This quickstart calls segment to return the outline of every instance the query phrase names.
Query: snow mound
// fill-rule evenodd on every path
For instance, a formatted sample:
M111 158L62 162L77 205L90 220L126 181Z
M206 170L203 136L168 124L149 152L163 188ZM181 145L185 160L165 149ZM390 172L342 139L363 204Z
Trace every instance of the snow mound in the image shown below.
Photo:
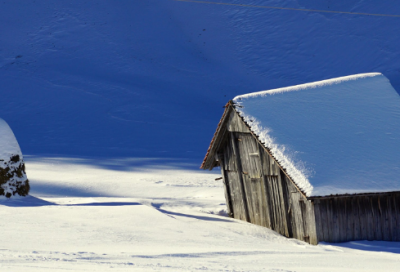
M237 104L236 109L254 131L271 151L293 180L308 197L329 195L399 191L400 187L400 124L400 98L386 77L379 73L367 73L331 79L317 82L236 96L233 101Z
M4 120L0 119L0 195L5 195L6 197L10 197L13 195L17 195L24 196L28 194L29 190L29 182L26 175L25 170L25 165L23 161L22 153L19 146L17 141L12 131L8 125Z

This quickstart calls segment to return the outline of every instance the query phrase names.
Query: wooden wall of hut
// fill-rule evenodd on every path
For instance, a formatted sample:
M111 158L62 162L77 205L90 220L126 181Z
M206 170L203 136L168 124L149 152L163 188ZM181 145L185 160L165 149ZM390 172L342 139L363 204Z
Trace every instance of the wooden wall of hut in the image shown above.
M334 242L341 242L355 240L371 240L400 241L400 193L384 193L380 194L361 195L344 197L329 197L314 199L317 232L319 241Z
M276 161L258 141L235 111L231 111L227 124L224 138L217 153L217 158L221 167L224 182L228 213L235 218L272 229L287 237L293 237L314 244L318 243L316 233L313 203L305 198L280 168Z

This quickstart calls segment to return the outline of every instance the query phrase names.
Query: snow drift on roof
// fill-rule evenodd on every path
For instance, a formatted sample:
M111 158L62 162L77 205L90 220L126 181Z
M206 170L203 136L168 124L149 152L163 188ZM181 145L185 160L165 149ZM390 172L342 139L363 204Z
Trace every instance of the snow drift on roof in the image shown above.
M379 73L368 73L331 79L312 83L236 96L233 101L240 106L235 108L265 144L295 182L307 196L324 196L334 194L344 194L400 191L400 98L386 77Z
M0 119L0 160L4 160L6 161L10 160L11 157L15 155L19 155L22 159L22 154L20 148L16 139L12 131L6 122L2 119Z

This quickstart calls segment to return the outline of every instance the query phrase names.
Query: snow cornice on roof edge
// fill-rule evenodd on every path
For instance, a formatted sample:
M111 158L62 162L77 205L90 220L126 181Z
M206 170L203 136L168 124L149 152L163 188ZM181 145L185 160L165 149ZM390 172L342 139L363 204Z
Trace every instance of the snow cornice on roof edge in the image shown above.
M242 99L252 98L260 96L270 95L287 92L304 90L309 89L315 88L342 83L347 81L356 80L369 77L382 76L382 73L363 73L361 74L351 75L319 81L292 86L273 89L250 93L237 96L233 99L233 103L240 105Z

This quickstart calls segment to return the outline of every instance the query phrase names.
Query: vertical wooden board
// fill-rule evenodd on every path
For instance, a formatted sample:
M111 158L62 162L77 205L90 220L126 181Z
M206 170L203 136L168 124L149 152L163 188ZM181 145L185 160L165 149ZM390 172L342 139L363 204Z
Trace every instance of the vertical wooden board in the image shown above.
M397 241L400 241L400 194L396 194L395 202L397 213L396 212L397 224L396 228L397 232L397 237L398 237Z
M233 152L232 147L230 142L228 142L225 147L224 150L224 154L225 170L230 171L235 171L237 170L235 162L235 158Z
M391 233L392 241L397 241L397 232L396 225L397 227L396 218L396 210L395 203L394 198L395 200L395 194L390 194L390 200L389 198L390 203L390 207L391 229Z
M392 241L397 241L397 231L396 227L397 227L396 213L395 198L395 194L391 195L390 196L390 203L391 209L390 214L391 222L391 233Z
M266 227L271 228L270 208L270 206L267 188L265 175L263 175L260 180L261 195L262 207L262 215L264 218L264 223Z
M250 178L248 175L244 174L242 174L242 178L244 186L245 194L247 205L250 221L248 221L256 225L256 219L255 217L253 195L252 190L250 182Z
M361 240L361 230L359 212L359 198L357 197L351 197L352 201L353 214L354 226L354 240Z
M344 200L346 203L346 216L345 214L346 220L345 228L346 236L346 240L349 241L354 240L354 224L353 209L352 204L351 197L345 197Z
M246 217L244 212L241 193L240 189L240 185L237 177L237 173L235 172L228 172L228 177L229 183L231 190L231 197L233 205L232 204L233 210L234 218L242 220L246 220Z
M332 215L333 225L332 223L333 232L333 236L334 242L339 242L341 241L340 236L340 226L339 217L340 211L338 206L338 202L337 198L333 198L332 200L331 198Z
M392 225L392 205L391 196L392 195L388 194L386 199L387 203L387 224L388 238L389 236L388 241L393 241L393 237L392 230L393 230Z
M369 206L371 217L372 230L373 234L372 240L376 240L376 231L377 233L376 224L376 220L374 206L374 198L376 198L372 195L370 196L369 197Z
M330 229L329 224L330 224L329 220L328 211L328 203L329 199L321 199L320 202L319 206L321 218L322 219L321 223L322 227L324 240L323 241L329 242L332 240L331 237Z
M386 232L385 239L387 241L391 241L391 237L390 220L390 205L389 196L385 196L385 202L386 206L385 211L385 234Z
M267 227L272 229L271 220L272 222L271 213L271 207L270 198L268 190L268 181L265 175L263 175L261 180L263 192L263 196L265 204L264 207L264 211L265 219Z
M237 120L235 117L236 113L233 111L231 111L231 113L227 122L227 127L228 131L233 132L237 130L235 130L236 124L235 124Z
M310 236L308 224L308 212L307 201L301 196L300 195L300 200L299 204L300 204L302 218L303 228L303 236L301 240L302 240L309 243L310 241Z
M275 176L271 176L270 179L273 186L273 193L274 199L273 197L275 212L275 223L276 229L274 230L280 233L280 234L285 235L284 227L283 225L282 218L282 214L280 202L280 195L277 177Z
M316 230L317 242L324 241L324 235L322 221L320 209L320 201L321 200L318 199L314 200L314 210L316 226Z
M259 192L259 196L260 212L260 217L261 225L267 227L269 227L269 217L266 200L265 190L264 186L264 182L263 178L260 178L257 183L257 187Z
M309 200L305 203L307 203L307 225L309 237L309 243L313 245L314 245L318 244L316 227L315 214L315 207L313 202Z
M328 198L326 203L327 211L327 225L329 232L330 241L328 242L335 242L336 237L336 233L334 230L334 225L333 212L332 199L330 198Z
M336 198L337 202L336 201L338 214L339 233L339 241L342 242L346 241L346 234L345 223L346 225L345 215L346 211L345 202L343 198Z
M373 218L375 235L374 239L377 240L382 240L382 231L381 218L381 214L379 200L379 196L373 196L372 199L372 204Z
M261 196L262 194L261 182L261 178L257 178L259 179L252 179L252 186L255 193L256 198L255 196L256 201L255 202L256 206L257 214L258 221L260 226L265 226L265 218L263 214L263 201Z
M271 229L275 230L277 227L276 223L276 219L277 215L276 216L275 202L275 198L274 187L271 180L270 176L264 176L266 186L268 191L269 205L270 220L271 224Z
M374 240L374 235L375 237L374 230L374 224L372 214L371 204L371 200L369 196L366 196L362 198L364 199L363 204L365 210L365 214L367 223L366 230L367 230L367 234L366 239L371 241Z
M271 201L273 210L274 218L274 230L280 233L280 224L279 220L280 216L279 207L277 204L278 203L277 196L277 188L275 180L272 176L268 176L268 181L271 186L270 190L271 196Z
M293 186L286 176L282 171L280 171L280 175L282 183L283 192L285 207L286 220L286 224L288 229L289 236L287 237L293 237L293 231L292 225L293 218L292 220L292 215L289 211L291 210L291 196L292 186Z
M289 218L289 222L287 223L291 225L292 237L297 238L297 229L296 214L298 206L299 203L294 200L294 194L299 193L297 189L294 186L286 177L285 180L287 184L288 204L290 212L288 212Z
M337 200L339 216L338 216L340 228L339 232L340 234L340 239L338 239L342 242L347 241L347 227L346 229L347 221L346 215L347 213L347 209L346 202L345 198L337 198Z
M367 238L367 225L368 223L366 219L366 216L364 202L364 196L358 196L357 199L359 211L360 229L360 239L362 240L366 240Z
M283 187L282 186L282 182L281 177L279 174L276 178L276 184L278 189L277 193L278 191L277 197L278 195L278 200L277 204L279 207L280 216L281 234L287 237L289 236L288 228L287 223L287 209L285 204Z
M259 147L260 157L261 155L262 161L262 170L264 175L271 175L270 170L270 160L272 159L266 151L261 147Z
M289 236L287 220L287 208L285 204L284 194L284 190L282 180L280 174L276 177L276 179L279 195L279 201L278 205L280 205L280 218L282 229L282 234L287 237Z
M390 241L389 228L388 221L388 217L387 210L388 212L387 203L387 198L386 196L382 196L380 199L380 203L382 215L381 220L382 228L383 240L388 241Z
M293 236L298 239L300 240L304 240L305 233L302 214L301 206L301 202L300 200L301 196L300 193L295 192L297 193L292 193L292 197L291 197L293 204L292 206L293 210L292 214L292 218L294 218L295 224L295 231L293 231Z
M226 199L227 213L229 217L233 217L232 201L231 198L229 183L228 177L224 169L224 160L222 159L222 155L219 156L221 172L223 182L225 198Z
M237 138L236 138L234 133L230 133L229 136L230 136L230 140L233 151L234 158L236 163L238 180L240 184L240 191L242 199L243 204L243 208L246 218L246 222L250 222L249 210L248 209L247 203L245 186L243 180L242 172L243 172L242 168L242 164L240 163L241 157L240 159L240 154L237 145Z
M400 204L400 194L396 193L395 195L394 193L393 205L394 209L394 213L396 220L396 228L395 226L396 234L396 241L400 241Z
M233 132L239 132L246 133L250 133L250 131L241 118L236 111L232 111L228 121L227 126L228 131Z
M299 198L299 193L295 192L291 193L291 201L292 205L291 207L292 221L293 237L301 240L301 237L305 235L304 234L302 227L301 211L300 207Z

